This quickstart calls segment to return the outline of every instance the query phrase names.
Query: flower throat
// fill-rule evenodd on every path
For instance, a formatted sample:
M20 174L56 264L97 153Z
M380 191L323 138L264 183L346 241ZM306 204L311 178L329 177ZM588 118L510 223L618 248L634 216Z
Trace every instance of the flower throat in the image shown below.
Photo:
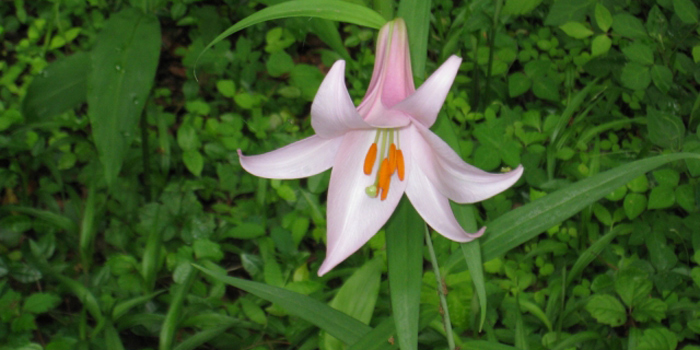
M405 171L403 154L400 148L399 135L397 129L378 129L374 141L370 147L365 158L363 170L366 175L371 175L378 155L378 143L380 144L379 163L379 167L374 184L366 188L365 191L368 196L375 198L379 195L381 200L385 200L388 194L392 175L397 172L399 180L403 182Z

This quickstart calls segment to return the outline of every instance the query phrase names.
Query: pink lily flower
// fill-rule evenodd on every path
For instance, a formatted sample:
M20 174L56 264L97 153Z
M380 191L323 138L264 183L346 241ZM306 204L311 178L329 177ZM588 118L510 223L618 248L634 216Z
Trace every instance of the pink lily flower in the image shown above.
M509 173L491 174L465 163L446 143L428 129L435 121L461 64L461 58L453 55L435 71L417 91L414 86L409 55L406 26L402 19L396 19L386 24L379 33L374 70L368 90L361 104L356 109L344 83L345 61L336 61L320 86L311 108L311 125L317 134L276 150L256 156L244 156L239 149L240 163L245 170L257 176L276 179L291 179L311 176L332 168L327 201L327 255L318 272L319 276L326 273L360 248L387 222L404 193L428 225L447 238L459 242L468 242L482 235L485 227L474 233L465 232L455 218L448 200L460 203L473 203L492 197L513 185L522 176L522 165Z

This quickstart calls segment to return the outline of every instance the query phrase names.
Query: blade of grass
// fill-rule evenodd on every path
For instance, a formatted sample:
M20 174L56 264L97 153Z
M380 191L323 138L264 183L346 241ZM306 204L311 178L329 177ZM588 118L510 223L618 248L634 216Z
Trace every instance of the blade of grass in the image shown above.
M392 309L399 343L402 350L418 349L418 326L420 307L420 295L423 269L422 268L423 232L425 225L419 214L415 210L406 197L404 197L386 227L386 237L388 272Z
M631 232L633 228L628 224L622 224L615 227L606 234L600 238L582 253L571 268L566 279L566 284L569 285L583 270L587 266L588 266L617 235Z
M88 195L84 210L80 231L80 237L79 246L81 259L85 273L89 272L92 261L93 247L94 238L97 231L94 224L95 212L95 199L96 195L95 190L95 181L93 181L89 186Z
M363 6L339 0L292 0L268 7L256 12L233 25L227 29L208 44L202 51L197 60L198 62L202 54L214 45L236 32L255 24L276 19L295 17L308 17L319 18L355 24L377 29L381 28L386 22L382 16L373 10Z
M183 283L175 286L175 290L167 313L163 323L159 337L159 350L168 350L172 349L173 340L178 328L184 301L197 275L197 269L191 268L187 273Z
M677 153L662 155L635 161L598 174L571 185L509 212L491 222L481 243L482 247L483 258L486 262L502 255L555 225L567 219L580 211L585 207L602 198L617 188L627 183L636 177L669 162L687 159L700 159L700 155L691 153Z
M285 309L286 311L315 325L347 344L355 343L371 331L370 327L355 319L321 302L307 296L284 289L225 275L221 272L208 269L195 264L194 266L205 274L217 280L255 295L278 305Z
M412 69L413 74L417 82L421 82L424 80L426 59L427 59L427 46L429 33L431 0L400 0L398 9L397 16L403 18L407 26L411 59Z

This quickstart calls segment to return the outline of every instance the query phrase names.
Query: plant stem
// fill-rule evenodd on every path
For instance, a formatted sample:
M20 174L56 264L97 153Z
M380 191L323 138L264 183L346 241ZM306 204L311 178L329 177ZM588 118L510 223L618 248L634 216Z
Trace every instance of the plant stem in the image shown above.
M439 295L442 312L442 317L449 349L451 350L455 349L455 341L454 341L449 311L446 299L446 287L443 287L442 279L440 273L438 263L432 243L429 231L426 225L425 230L426 243L429 251L432 266L436 280L438 293Z

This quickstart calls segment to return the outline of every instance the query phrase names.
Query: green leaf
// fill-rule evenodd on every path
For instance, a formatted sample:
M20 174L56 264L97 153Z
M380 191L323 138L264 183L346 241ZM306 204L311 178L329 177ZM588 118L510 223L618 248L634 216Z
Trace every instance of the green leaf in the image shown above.
M673 0L673 5L676 15L686 24L693 24L698 23L698 10L692 0Z
M236 91L235 82L232 80L219 80L216 84L217 90L224 96L229 98L233 98L234 95L235 97Z
M616 292L627 306L629 308L634 308L642 301L647 298L651 292L653 287L652 283L645 274L628 271L621 271L615 279L614 286Z
M610 28L613 22L612 16L610 12L604 5L600 3L596 3L595 10L595 19L599 27L603 32L607 32Z
M382 270L382 263L381 259L375 258L366 263L360 268L355 271L343 284L329 304L333 308L342 312L366 324L370 322L379 293L380 281ZM339 340L326 333L323 338L324 348L329 350L336 349L342 349L343 347ZM417 313L416 316L416 333L418 332L417 325Z
M202 53L234 33L255 24L276 19L295 17L308 17L319 18L355 24L372 28L379 29L386 23L386 19L376 12L366 7L348 2L339 0L292 0L268 7L256 12L233 25L226 30L209 43L202 51L197 60L201 59Z
M524 73L520 72L515 72L508 77L508 88L510 97L516 97L526 92L531 88L532 82Z
M592 31L581 23L577 22L568 22L558 27L561 29L569 36L578 39L582 39L593 35L593 31Z
M86 101L87 89L87 82L90 64L90 55L85 52L80 52L57 60L49 64L42 73L35 77L29 86L22 102L22 113L28 123L47 119L53 116L64 112Z
M37 314L44 313L54 308L59 305L61 301L60 297L54 294L50 293L34 293L25 299L23 306L23 311Z
M636 193L628 193L625 197L623 204L624 211L628 219L632 220L639 216L646 208L647 204L647 200L645 195Z
M656 145L666 148L679 149L682 144L685 133L685 126L681 118L668 112L660 111L650 107L647 110L647 127L649 131L649 139Z
M406 22L411 59L412 73L419 83L424 79L426 58L427 58L428 37L430 32L431 0L401 0L398 7L397 16L403 18Z
M535 9L543 0L506 0L502 12L505 15L523 15L528 13Z
M692 55L694 63L696 63L700 62L700 45L697 45L692 48Z
M640 350L673 350L677 349L678 343L678 339L674 333L665 328L651 328L645 330L642 337L639 339L637 349Z
M289 73L294 67L294 62L291 56L284 51L279 51L270 55L270 56L266 63L266 67L269 74L274 77L278 77L286 73Z
M660 91L664 93L668 92L671 88L673 84L673 75L671 70L667 67L663 65L654 65L651 69L651 74L652 80L654 84Z
M678 258L674 251L673 247L669 246L663 231L659 230L653 230L652 233L645 236L647 248L649 252L650 261L657 270L661 272L671 270L678 262Z
M621 80L624 86L631 89L636 90L642 90L647 88L651 82L651 78L650 69L647 67L638 63L633 62L629 62L623 67L621 75Z
M534 94L539 98L552 101L559 102L560 98L559 91L559 86L552 78L546 77L540 77L533 79L532 89Z
M609 295L594 295L588 302L585 308L599 323L606 324L615 327L623 325L627 319L626 311L624 307L617 298Z
M552 26L558 26L570 22L584 21L589 8L590 8L591 2L587 0L568 0L566 1L557 1L553 3L545 20L545 25Z
M654 57L652 49L648 46L644 44L635 42L627 46L622 49L623 54L631 61L644 65L652 65L654 62Z
M696 192L694 186L690 184L684 184L679 186L675 190L675 195L677 203L685 210L690 213L695 211L697 207L696 203L695 192Z
M632 312L632 316L636 321L641 322L646 322L652 320L659 322L666 318L666 312L668 308L667 304L661 300L653 298L647 298L642 301L634 308Z
M211 270L197 265L193 265L205 274L219 281L240 289L276 304L283 308L288 312L322 329L347 344L351 344L357 342L365 335L370 332L371 328L360 321L307 296L276 287L269 286L265 284L227 276L221 271Z
M204 163L204 158L198 150L190 150L184 152L182 156L183 161L185 165L190 172L196 176L200 176L203 169Z
M567 284L571 284L593 260L599 257L604 248L608 246L611 241L619 234L625 230L625 225L618 225L600 238L582 253L581 253L576 261L567 274Z
M643 25L640 19L628 13L623 12L615 15L613 19L612 27L614 32L619 35L633 39L639 39L648 37L646 30Z
M404 197L397 208L386 226L386 239L388 271L388 275L391 297L391 302L398 341L402 349L418 349L418 326L420 307L420 299L423 269L423 250L424 234L426 227L423 221L406 197Z
M91 72L88 82L87 102L94 141L105 172L107 183L111 186L117 178L132 141L136 134L140 116L154 80L160 52L161 39L159 22L155 15L143 13L135 8L130 8L113 15L106 23L96 40L96 45L91 54Z
M591 45L591 56L593 57L606 54L609 50L612 44L612 40L606 34L602 34L597 36L592 40Z
M577 213L584 208L608 194L616 188L626 184L634 178L669 162L690 158L700 159L700 155L691 153L676 153L663 155L635 161L595 175L552 193L536 201L517 208L506 213L488 224L486 233L481 240L484 262L500 256Z

